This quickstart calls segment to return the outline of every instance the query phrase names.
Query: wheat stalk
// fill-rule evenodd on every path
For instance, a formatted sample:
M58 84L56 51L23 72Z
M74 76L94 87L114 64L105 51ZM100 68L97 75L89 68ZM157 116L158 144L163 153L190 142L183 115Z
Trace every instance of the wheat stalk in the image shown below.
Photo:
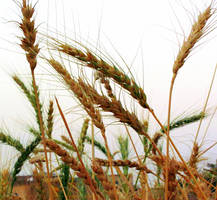
M205 30L204 30L208 20L212 15L211 9L211 5L209 5L205 10L204 12L199 14L197 21L192 25L192 28L190 33L186 40L184 40L181 48L179 52L173 65L173 74L170 87L169 96L168 116L167 125L167 143L166 152L167 156L166 163L166 173L165 192L165 199L168 199L168 179L169 173L168 169L169 161L169 132L171 107L172 97L172 93L174 84L177 74L179 70L184 64L186 59L195 45L204 34ZM196 183L204 199L206 199L206 198L203 192L197 182Z
M23 0L22 3L21 7L22 19L20 24L19 22L19 26L22 31L24 36L21 38L21 42L20 47L24 50L26 54L26 58L29 64L31 72L32 78L34 95L35 95L36 108L38 115L39 126L40 128L42 140L46 139L45 138L45 133L42 115L41 110L40 102L38 94L38 89L35 78L35 70L37 63L37 56L40 50L39 48L39 44L36 44L37 29L35 26L35 20L33 19L33 15L35 11L34 6L33 6L28 2L30 1ZM50 176L49 169L48 160L45 143L43 143L44 145L44 149L46 164L48 180L49 192L50 190L50 195L49 200L53 200L53 194L50 182Z

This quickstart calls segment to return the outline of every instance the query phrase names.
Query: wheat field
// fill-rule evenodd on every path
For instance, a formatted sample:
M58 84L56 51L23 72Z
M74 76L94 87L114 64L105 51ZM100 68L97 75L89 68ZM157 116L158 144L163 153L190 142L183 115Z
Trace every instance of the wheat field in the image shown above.
M203 96L202 107L192 112L183 110L181 115L174 117L173 101L177 100L175 83L185 79L182 73L188 66L189 59L194 56L194 51L203 47L203 41L215 32L216 22L216 1L211 1L194 16L191 15L191 26L188 32L184 33L171 66L167 80L169 88L166 94L167 104L163 111L164 118L159 117L159 112L152 103L151 96L132 69L119 54L117 50L113 48L122 61L123 66L98 44L99 37L96 44L79 36L71 37L54 29L40 29L40 23L37 19L37 13L40 8L41 1L36 2L29 0L18 0L13 2L19 13L19 18L13 20L18 30L15 34L21 53L19 55L21 59L25 60L24 73L10 73L11 80L22 95L26 109L32 111L25 122L25 110L22 111L20 119L23 132L19 137L9 131L20 132L16 127L7 127L7 122L0 128L1 162L7 157L1 150L8 147L8 151L15 152L12 160L5 165L1 164L0 173L0 200L24 200L28 199L37 200L111 199L148 200L167 200L192 199L211 200L217 199L217 165L210 163L206 168L202 169L200 164L207 152L214 150L216 143L215 139L209 146L204 145L207 139L207 132L211 122L214 123L216 108L210 106L209 101L214 92L215 84L215 77L217 66L205 66L212 68L207 91ZM186 149L181 149L172 133L179 129L181 136L190 144L188 149L189 155L185 154ZM193 138L184 133L190 124L194 124ZM193 90L189 95L183 97L183 102L195 94ZM23 171L28 165L29 175L24 175ZM159 96L157 101L161 105L163 97ZM196 76L197 70L191 76ZM203 131L202 124L206 124Z

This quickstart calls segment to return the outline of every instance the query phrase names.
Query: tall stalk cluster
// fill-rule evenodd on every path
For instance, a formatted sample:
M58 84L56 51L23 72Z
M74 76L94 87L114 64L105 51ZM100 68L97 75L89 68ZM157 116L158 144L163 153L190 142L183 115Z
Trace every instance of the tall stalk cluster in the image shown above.
M213 2L201 13L200 13L189 34L183 41L182 45L174 62L172 78L169 96L167 122L165 126L158 118L150 104L143 88L139 86L135 79L113 63L81 43L76 41L69 43L46 35L48 42L52 47L49 51L51 57L41 56L49 68L53 69L70 94L77 99L85 114L78 140L75 139L74 130L59 102L60 96L55 96L55 101L49 100L48 106L40 101L40 91L34 72L39 68L37 58L40 53L40 49L37 38L38 34L34 19L35 7L29 1L23 0L20 4L22 16L18 26L22 32L20 47L24 50L31 74L32 84L27 86L17 74L11 77L27 98L34 111L37 127L30 127L29 131L34 137L30 144L24 145L1 128L0 133L0 142L16 149L19 153L10 178L10 186L9 196L13 197L12 192L17 177L27 160L34 166L33 176L35 188L34 199L53 200L59 199L63 200L78 199L92 199L96 200L107 199L117 200L122 199L136 200L163 199L167 200L188 199L188 194L192 193L199 199L207 200L214 198L216 189L212 182L207 181L197 167L201 154L196 135L190 158L185 160L174 143L170 136L172 130L204 119L208 114L205 108L201 112L171 121L172 94L175 80L179 71L184 65L191 52L200 39L205 35L209 27L209 21L214 13ZM149 120L141 120L136 112L127 107L123 102L122 94L127 94L136 103L156 120L160 127L153 136L149 131ZM121 125L126 136L119 136L117 142L119 150L114 153L109 138L111 134L105 121L105 113L109 114L110 118ZM91 84L91 78L82 73L76 76L65 65L65 57L72 67L77 66L90 69L98 76ZM58 111L63 127L60 139L55 138L55 109ZM5 180L1 179L1 193L6 193ZM136 133L140 141L136 145L131 133ZM166 141L166 152L162 151L162 141ZM154 176L155 184L150 184L149 175ZM172 150L177 154L178 158L172 157ZM97 156L96 150L101 152L103 157ZM160 187L164 194L155 192ZM156 171L151 166L156 164ZM98 139L96 133L101 133ZM2 177L6 176L3 170ZM139 148L143 150L140 155ZM135 156L131 159L132 152ZM87 150L91 145L91 151ZM133 181L132 177L137 177Z

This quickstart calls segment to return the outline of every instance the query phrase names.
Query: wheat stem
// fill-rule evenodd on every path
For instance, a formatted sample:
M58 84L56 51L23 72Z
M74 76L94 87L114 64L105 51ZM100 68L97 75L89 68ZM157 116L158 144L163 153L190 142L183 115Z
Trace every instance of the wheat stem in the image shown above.
M73 147L75 150L77 154L79 160L85 173L87 177L87 181L90 183L90 187L93 192L94 192L96 199L98 199L96 191L91 178L90 177L85 167L80 155L75 143L70 130L68 126L68 124L65 118L61 108L58 101L56 97L55 98L59 112L63 121L65 126L70 138L73 145Z

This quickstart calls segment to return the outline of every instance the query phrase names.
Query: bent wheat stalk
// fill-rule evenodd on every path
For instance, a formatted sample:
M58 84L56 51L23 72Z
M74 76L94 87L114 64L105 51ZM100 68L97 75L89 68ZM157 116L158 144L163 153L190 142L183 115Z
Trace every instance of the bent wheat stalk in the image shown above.
M97 195L98 194L96 193L101 194L97 192L97 188L95 188L94 183L87 171L82 160L77 147L75 143L70 130L67 122L66 121L65 117L60 106L58 101L57 98L55 98L57 105L59 111L62 119L69 135L74 149L75 149L76 152L79 160L81 164L81 168L87 179L87 181L89 184L91 189L95 195L95 198L98 199Z

